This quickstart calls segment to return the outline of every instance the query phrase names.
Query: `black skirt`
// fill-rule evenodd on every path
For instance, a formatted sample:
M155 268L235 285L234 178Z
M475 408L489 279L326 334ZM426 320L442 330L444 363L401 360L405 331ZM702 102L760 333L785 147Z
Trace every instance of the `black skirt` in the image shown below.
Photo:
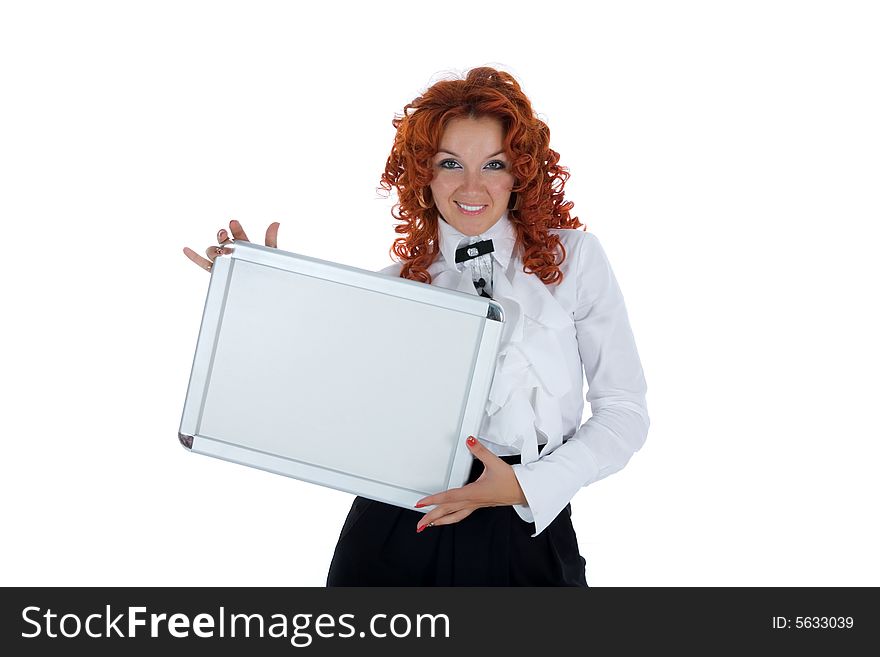
M579 553L576 536L571 521L571 505L567 505L544 531L534 538L535 526L522 520L511 506L486 507L478 509L458 523L429 527L417 534L416 526L423 513L357 496L343 525L327 577L327 586L587 586L584 559ZM473 482L482 473L483 464L475 458L468 482ZM518 457L502 457L509 464L519 463Z

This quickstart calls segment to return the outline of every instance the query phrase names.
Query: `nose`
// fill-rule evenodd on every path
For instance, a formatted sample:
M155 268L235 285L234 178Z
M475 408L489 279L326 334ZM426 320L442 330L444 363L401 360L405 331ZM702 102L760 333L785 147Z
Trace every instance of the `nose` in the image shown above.
M471 170L465 173L462 183L458 191L462 200L469 201L480 201L484 195L485 188L480 169L475 170Z

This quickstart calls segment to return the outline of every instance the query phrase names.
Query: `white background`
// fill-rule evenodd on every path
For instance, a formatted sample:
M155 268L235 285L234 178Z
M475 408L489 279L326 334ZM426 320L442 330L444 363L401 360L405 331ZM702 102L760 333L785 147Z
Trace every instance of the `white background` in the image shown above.
M872 2L687 2L543 3L446 1L440 3L148 2L5 2L0 10L0 214L2 221L2 439L0 582L4 585L322 585L351 495L186 452L176 439L209 277L182 254L183 245L203 253L230 218L241 220L252 241L261 242L268 223L280 220L279 248L374 270L391 263L392 204L375 193L393 137L392 116L436 79L487 63L514 73L532 100L572 176L566 188L577 215L602 241L623 290L649 385L650 436L624 470L581 490L573 501L574 519L591 586L880 585L877 503L880 492L878 261L880 117L878 16ZM413 374L402 366L400 385L411 385Z

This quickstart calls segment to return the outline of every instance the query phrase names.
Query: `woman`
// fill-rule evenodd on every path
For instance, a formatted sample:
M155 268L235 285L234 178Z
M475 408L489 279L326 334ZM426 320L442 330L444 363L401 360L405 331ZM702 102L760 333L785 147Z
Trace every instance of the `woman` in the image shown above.
M411 102L393 122L397 132L380 186L389 193L394 187L399 201L391 213L399 222L391 251L399 260L382 273L497 299L505 311L504 333L479 437L469 437L466 444L476 459L467 485L425 497L416 506L431 507L425 514L357 496L343 526L326 581L329 586L364 585L487 585L586 586L585 567L571 522L571 499L580 488L621 469L644 442L650 424L645 402L646 384L621 292L599 241L569 214L574 205L563 196L568 173L549 144L549 128L535 116L529 101L512 75L486 67L472 69L463 80L441 80ZM187 256L208 270L223 247L209 247L208 261L186 248ZM583 425L583 372L588 379L592 417ZM278 223L267 229L266 245L276 247ZM234 239L247 239L239 223L229 223ZM217 236L221 245L229 239L223 229Z

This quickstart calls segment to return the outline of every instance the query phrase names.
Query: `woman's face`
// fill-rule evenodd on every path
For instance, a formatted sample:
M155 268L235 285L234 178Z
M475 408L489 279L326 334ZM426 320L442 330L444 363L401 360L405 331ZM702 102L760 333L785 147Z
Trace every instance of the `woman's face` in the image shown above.
M498 221L507 208L515 177L509 172L510 163L503 149L503 127L500 121L492 117L475 118L458 118L449 122L441 138L439 150L433 158L434 175L430 187L435 202L443 218L461 233L471 236L485 232Z

